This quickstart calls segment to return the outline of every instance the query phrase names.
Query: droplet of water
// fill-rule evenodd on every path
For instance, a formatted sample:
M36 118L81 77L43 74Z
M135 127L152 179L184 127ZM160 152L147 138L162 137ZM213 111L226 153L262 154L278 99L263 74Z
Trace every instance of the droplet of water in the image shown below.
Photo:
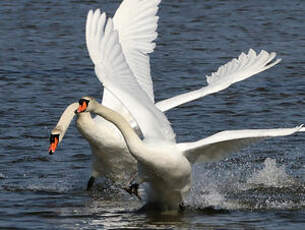
M252 185L263 185L269 187L280 187L278 188L291 186L294 182L293 178L292 178L286 173L285 166L281 166L277 167L275 159L267 158L264 162L264 168L261 170L254 172L252 176L246 182Z

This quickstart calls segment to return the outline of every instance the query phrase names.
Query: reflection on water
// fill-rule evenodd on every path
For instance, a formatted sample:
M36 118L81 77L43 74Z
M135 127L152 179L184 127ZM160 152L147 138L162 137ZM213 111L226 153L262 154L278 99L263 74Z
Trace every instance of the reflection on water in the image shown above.
M164 214L156 212L136 212L142 205L136 198L100 179L90 194L85 191L90 172L91 158L89 146L80 136L73 124L68 131L63 142L54 156L47 156L49 130L56 124L59 115L67 105L88 94L98 98L101 94L101 87L96 77L85 46L84 29L85 17L89 9L101 8L112 15L121 1L32 1L20 0L16 1L0 1L0 102L2 106L0 113L0 228L39 229L124 229L128 228L177 229L281 229L302 229L304 224L305 196L305 179L304 135L300 134L289 137L266 141L220 162L197 165L193 171L194 185L186 200L186 211L175 215ZM174 0L169 2L164 0L161 4L158 45L151 59L156 101L206 85L203 75L208 75L221 65L249 49L276 51L283 62L269 70L219 93L188 104L167 113L180 142L193 141L225 129L292 127L304 122L305 107L304 78L305 74L304 63L304 2L300 0L275 1L199 1L195 0L183 1Z

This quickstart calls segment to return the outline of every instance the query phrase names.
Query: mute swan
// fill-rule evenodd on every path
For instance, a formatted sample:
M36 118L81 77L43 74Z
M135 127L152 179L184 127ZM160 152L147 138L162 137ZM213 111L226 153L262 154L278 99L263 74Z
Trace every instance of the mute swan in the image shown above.
M113 28L107 27L118 31L118 43L121 47L125 59L134 76L134 79L140 86L148 96L150 101L154 102L153 88L150 73L150 66L148 53L152 52L156 44L152 41L158 36L156 31L158 18L156 15L160 0L124 0L118 9L113 19ZM116 182L125 181L133 175L136 171L136 163L129 153L123 138L121 134L113 124L98 116L92 119L89 113L78 114L77 122L77 128L89 143L94 157L91 176L88 183L87 190L91 187L96 177L103 175ZM247 54L242 53L239 57L220 67L218 71L207 77L208 85L197 90L168 99L156 103L156 107L164 112L179 105L222 90L234 83L243 80L269 68L280 62L280 58L273 62L270 62L276 57L275 53L268 53L263 50L257 55L251 48ZM99 69L109 67L99 65L100 53L99 48L102 42L105 34L110 34L105 30L106 16L104 12L102 15L99 9L94 12L91 9L88 14L86 26L86 42L90 57L95 65L96 72L99 78ZM56 126L51 132L49 154L54 153L57 146L61 141L70 123L74 116L75 102L65 110ZM130 114L124 107L120 101L116 99L106 87L104 90L102 104L118 112L125 117L135 130L139 130L138 125ZM111 45L104 50L115 55L115 46ZM120 81L119 74L117 80L118 86Z
M219 160L227 156L231 153L241 148L264 138L290 135L300 131L304 132L305 128L301 126L293 128L269 129L260 129L227 131L223 131L198 141L190 143L182 143L178 144L167 135L172 132L170 127L165 119L156 119L155 114L148 111L143 106L142 110L146 115L151 114L146 120L152 123L143 127L145 139L141 140L125 119L118 113L100 104L93 97L83 97L79 102L78 114L84 111L95 113L116 125L121 132L126 142L129 151L135 158L138 162L140 177L140 183L145 182L150 183L151 193L149 202L151 202L159 208L166 211L178 210L185 194L191 188L191 181L192 165L196 162L203 162Z
M78 112L86 111L95 113L118 126L127 144L127 148L136 159L138 163L139 178L137 182L145 181L150 183L152 191L148 194L149 202L159 203L161 208L166 210L177 209L185 194L191 186L191 165L197 162L204 162L222 159L230 153L258 140L271 137L290 135L296 132L305 131L304 127L273 129L223 131L201 140L190 143L176 143L175 135L166 117L153 102L137 81L124 56L119 40L118 33L113 26L112 20L100 16L96 20L97 25L102 25L102 29L97 30L93 26L92 38L96 45L95 55L92 59L95 65L95 71L97 76L107 90L115 96L127 109L139 126L144 137L143 142L119 113L114 112L99 104L92 98L86 97L81 100ZM242 80L258 67L270 60L270 55L265 52L261 52L259 60L250 60L246 57L251 56L251 52L247 55L241 55L239 61L235 60L221 68L214 74L208 77L208 88L215 90L220 90L237 81Z

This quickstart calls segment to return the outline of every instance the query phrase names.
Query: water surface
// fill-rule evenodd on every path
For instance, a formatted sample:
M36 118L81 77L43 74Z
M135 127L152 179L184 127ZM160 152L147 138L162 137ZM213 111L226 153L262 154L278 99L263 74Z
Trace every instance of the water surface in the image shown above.
M48 156L48 136L64 108L84 95L101 96L102 88L95 75L85 45L84 32L86 15L89 9L100 8L112 16L121 1L82 1L14 0L0 2L0 105L0 229L111 229L142 228L165 229L301 229L304 225L305 193L305 136L301 134L266 141L245 150L217 163L196 165L193 172L194 185L186 200L187 210L182 214L172 216L155 213L139 213L135 212L141 205L135 198L131 198L123 191L102 181L95 186L93 192L87 193L84 188L90 175L91 155L88 144L80 135L72 124L55 156ZM292 127L304 123L305 105L305 41L304 14L305 4L302 0L280 1L234 1L165 0L161 3L158 45L151 58L156 101L206 85L205 76L216 70L221 65L249 49L275 51L283 60L280 64L265 72L235 85L224 91L182 106L167 113L176 133L179 142L196 140L226 129Z

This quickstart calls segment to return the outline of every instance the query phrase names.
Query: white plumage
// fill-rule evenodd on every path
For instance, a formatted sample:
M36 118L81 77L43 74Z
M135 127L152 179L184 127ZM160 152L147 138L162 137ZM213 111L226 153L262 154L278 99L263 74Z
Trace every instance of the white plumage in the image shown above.
M141 183L146 182L150 184L150 189L148 199L148 205L152 203L154 207L165 211L178 210L179 206L183 200L184 197L191 187L192 175L192 165L197 162L206 162L223 159L231 153L259 140L266 138L291 135L297 132L304 132L305 130L302 126L294 128L266 129L227 131L220 132L196 142L184 143L179 144L169 141L164 140L162 136L152 139L144 135L144 139L141 140L123 117L119 114L98 103L92 97L83 97L88 103L85 111L96 113L116 125L122 134L130 152L138 161L139 175L137 183ZM157 130L161 128L156 126L153 129Z
M151 187L149 202L157 202L163 209L177 209L185 194L191 186L191 165L197 162L205 162L219 160L238 150L250 144L262 139L280 136L285 136L305 131L301 125L295 128L266 129L248 130L223 131L195 142L177 144L171 127L165 116L158 108L166 109L171 107L226 88L234 83L245 79L255 74L271 67L278 63L280 59L272 63L276 53L270 54L263 50L258 56L251 48L247 55L242 53L240 57L219 68L217 72L207 77L208 85L201 89L159 104L154 105L147 94L141 87L125 58L119 41L118 34L114 27L111 19L106 20L101 15L95 22L99 24L105 23L105 32L95 33L92 41L96 44L95 51L99 54L94 62L96 74L107 90L113 94L127 109L139 126L144 137L142 142L120 114L110 110L96 102L93 98L85 97L89 102L88 111L96 113L116 125L122 133L131 153L138 161L141 182L149 182Z
M227 88L231 85L235 83L246 79L265 70L266 70L279 63L282 59L278 59L272 62L275 57L276 57L276 53L273 52L269 54L269 53L263 50L257 55L253 49L250 49L248 54L242 53L237 59L235 58L226 64L219 67L217 71L206 77L208 85L197 90L187 93L156 103L156 105L160 110L165 111L180 105L184 103L189 102L216 92L223 90Z
M161 137L165 141L175 142L175 136L166 117L159 110L163 112L182 104L224 89L234 83L244 79L271 67L279 62L279 60L269 64L275 57L275 53L269 53L262 51L264 55L257 55L251 49L247 55L243 54L238 58L221 67L212 77L207 77L209 84L197 90L174 97L154 104L153 86L150 74L150 63L148 54L154 51L155 45L154 40L157 36L158 16L156 16L159 6L160 0L124 0L118 9L113 19L107 20L106 14L99 10L89 11L86 24L86 42L90 58L94 64L97 76L105 86L103 95L102 104L114 110L124 116L132 127L138 130L140 126L146 138L157 139ZM125 142L120 132L113 124L98 116L92 119L89 113L78 114L77 125L80 132L89 143L94 157L92 171L92 177L103 175L117 182L127 181L125 179L136 171L136 162L129 152ZM61 119L51 134L60 134L59 140L61 141L68 126L73 117L73 111L70 106L62 115L66 119ZM268 60L262 60L264 56L268 56Z

